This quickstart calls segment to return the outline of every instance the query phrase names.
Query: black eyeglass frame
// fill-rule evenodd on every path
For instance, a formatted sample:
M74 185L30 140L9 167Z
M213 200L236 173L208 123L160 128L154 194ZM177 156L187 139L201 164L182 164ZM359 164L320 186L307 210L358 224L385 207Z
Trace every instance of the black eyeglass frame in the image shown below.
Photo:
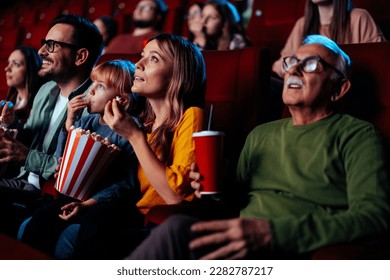
M53 53L55 48L55 44L56 44L62 47L67 47L73 49L78 49L82 48L78 46L73 44L62 42L54 40L48 39L50 40L41 39L41 46L45 46L46 50L50 53Z
M303 59L299 59L295 56L288 56L283 58L283 62L282 67L285 72L288 72L293 66L298 65L298 66L303 72L308 73L313 73L318 67L318 62L321 62L325 67L329 67L335 71L337 73L343 77L345 77L345 74L344 74L339 70L329 63L320 57L318 56L310 56ZM312 71L307 71L303 68L306 66L306 62L312 60L316 60L317 62L316 68ZM291 59L292 58L296 59L296 64L289 66L286 62L287 59Z

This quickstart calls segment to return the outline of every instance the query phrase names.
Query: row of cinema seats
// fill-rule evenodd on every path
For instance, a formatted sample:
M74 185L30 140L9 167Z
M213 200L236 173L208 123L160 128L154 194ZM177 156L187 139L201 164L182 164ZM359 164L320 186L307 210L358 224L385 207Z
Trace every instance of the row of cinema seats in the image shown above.
M267 48L252 48L239 50L219 52L203 52L207 69L207 79L206 98L208 105L213 104L215 112L213 122L213 129L226 131L226 139L225 156L234 163L242 146L247 133L257 124L262 122L267 107L268 81L270 68L269 53ZM373 122L384 136L385 142L390 148L390 42L346 45L342 48L350 55L353 63L352 70L352 87L343 104L342 109ZM373 251L371 247L348 244L340 244L321 249L315 252L313 259L347 259L383 257L389 251L377 250ZM205 219L238 215L236 211L226 211L223 207L216 213L211 213L205 209L190 207L186 205L170 206L165 205L152 208L147 216L147 222L156 224L160 224L171 214L180 212L189 214L202 213ZM117 58L128 59L135 62L139 57L125 54L107 55L101 57L100 62ZM0 259L6 259L11 252L7 250L0 251ZM29 253L28 258L35 258ZM37 253L36 258L43 257Z

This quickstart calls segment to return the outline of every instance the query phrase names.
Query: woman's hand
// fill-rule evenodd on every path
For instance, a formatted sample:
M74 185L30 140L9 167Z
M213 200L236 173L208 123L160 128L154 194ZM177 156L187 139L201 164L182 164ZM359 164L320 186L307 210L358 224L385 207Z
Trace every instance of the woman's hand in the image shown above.
M133 119L130 114L126 113L122 107L116 99L112 99L114 100L107 102L104 113L103 118L104 122L113 130L123 137L129 140L134 136L135 132L141 132L141 131L136 123Z

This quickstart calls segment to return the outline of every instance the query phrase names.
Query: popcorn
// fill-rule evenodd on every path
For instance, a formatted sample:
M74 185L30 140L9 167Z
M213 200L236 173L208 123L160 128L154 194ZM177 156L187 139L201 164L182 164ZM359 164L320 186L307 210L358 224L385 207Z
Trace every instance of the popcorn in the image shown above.
M89 198L89 195L95 186L98 184L101 177L107 169L110 164L119 152L120 148L113 144L111 144L107 138L103 138L94 132L87 131L81 128L76 128L72 126L68 135L62 162L61 166L55 186L56 189L63 194L83 201Z

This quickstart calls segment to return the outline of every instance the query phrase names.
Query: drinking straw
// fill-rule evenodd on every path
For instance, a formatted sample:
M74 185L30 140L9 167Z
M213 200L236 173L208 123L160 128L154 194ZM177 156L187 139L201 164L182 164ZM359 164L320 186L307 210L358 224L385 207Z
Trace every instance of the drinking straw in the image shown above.
M213 111L213 104L211 104L210 109L208 123L208 130L211 130L211 126Z

